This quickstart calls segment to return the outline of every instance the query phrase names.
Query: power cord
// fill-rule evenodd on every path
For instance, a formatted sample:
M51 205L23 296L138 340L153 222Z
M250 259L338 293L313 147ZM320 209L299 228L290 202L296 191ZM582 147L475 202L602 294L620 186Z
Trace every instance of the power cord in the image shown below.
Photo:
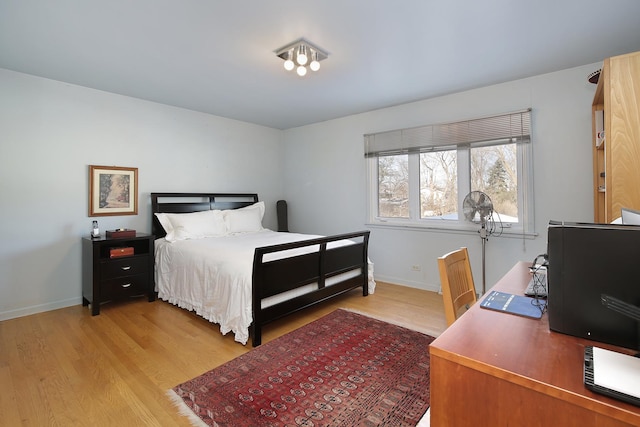
M541 254L536 256L529 268L532 274L533 288L532 286L533 294L532 305L538 307L543 313L546 311L548 302L546 298L548 294L547 283L548 285L547 278L548 258L547 254Z

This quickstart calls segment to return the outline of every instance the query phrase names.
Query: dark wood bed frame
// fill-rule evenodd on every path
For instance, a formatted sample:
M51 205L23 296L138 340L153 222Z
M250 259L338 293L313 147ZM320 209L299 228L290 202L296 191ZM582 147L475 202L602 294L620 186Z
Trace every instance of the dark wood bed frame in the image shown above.
M368 250L369 230L258 248L254 252L252 283L252 298L253 320L251 327L252 343L254 347L260 345L263 325L362 286L363 297L368 295ZM152 211L152 233L157 238L163 238L166 234L154 213L186 213L207 210L237 209L258 202L258 194L198 193L151 193ZM262 309L262 299L317 282L317 288L310 292ZM266 254L315 245L319 245L319 250L306 254L269 261L263 261ZM360 274L325 287L326 280L341 274L359 269ZM351 239L355 244L327 249L327 243L345 239Z

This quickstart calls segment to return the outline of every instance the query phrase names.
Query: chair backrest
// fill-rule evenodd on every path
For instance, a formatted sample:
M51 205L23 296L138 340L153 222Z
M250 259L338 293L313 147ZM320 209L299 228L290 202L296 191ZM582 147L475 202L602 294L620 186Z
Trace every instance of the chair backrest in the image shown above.
M458 250L450 252L438 258L438 264L442 288L446 319L449 326L467 309L478 300L474 284L467 248L463 247Z

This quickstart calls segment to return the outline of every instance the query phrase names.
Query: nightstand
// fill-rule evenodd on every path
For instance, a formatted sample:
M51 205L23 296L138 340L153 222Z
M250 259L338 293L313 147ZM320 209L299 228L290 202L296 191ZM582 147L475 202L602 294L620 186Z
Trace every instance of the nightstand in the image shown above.
M122 238L107 238L103 236L99 238L83 237L82 242L82 288L83 306L91 305L91 315L99 315L101 304L110 301L122 300L147 294L149 302L155 301L154 282L154 236L137 232L136 237ZM112 257L112 248L114 253L123 252L119 248L133 248L133 255Z

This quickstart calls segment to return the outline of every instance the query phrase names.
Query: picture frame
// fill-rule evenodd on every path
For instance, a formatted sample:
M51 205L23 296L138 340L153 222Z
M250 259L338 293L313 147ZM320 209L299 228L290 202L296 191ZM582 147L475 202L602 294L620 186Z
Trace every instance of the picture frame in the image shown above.
M103 216L134 215L138 215L138 169L131 167L105 166L89 165L89 217Z

